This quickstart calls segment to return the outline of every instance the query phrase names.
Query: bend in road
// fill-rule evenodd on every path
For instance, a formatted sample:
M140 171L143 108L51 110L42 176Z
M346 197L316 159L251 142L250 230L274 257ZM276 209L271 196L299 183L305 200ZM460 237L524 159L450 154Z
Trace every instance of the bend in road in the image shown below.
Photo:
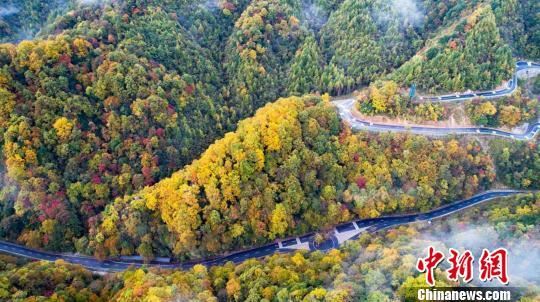
M468 100L480 97L487 98L495 98L504 96L512 94L517 88L517 80L518 78L517 74L519 71L536 70L540 69L540 64L530 61L518 61L515 66L516 70L511 80L509 80L506 87L498 90L492 90L472 92L463 92L452 94L443 95L437 96L420 96L419 99L420 101L443 102L456 102Z
M522 133L514 133L487 127L440 127L416 125L408 126L401 125L376 123L366 120L359 119L351 113L355 103L355 99L346 99L332 102L337 108L341 118L349 123L352 129L357 130L363 130L377 132L408 132L416 134L436 136L451 135L486 135L502 137L517 140L532 140L540 130L540 121L529 125L526 131Z
M381 217L354 221L339 225L334 230L334 234L321 242L315 242L315 234L311 233L298 237L278 241L274 243L209 259L203 259L185 263L150 263L144 265L169 269L180 268L189 268L197 264L209 266L218 265L230 261L237 263L252 258L257 258L270 255L279 252L290 252L298 249L315 250L326 250L337 247L347 240L353 239L366 232L372 232L400 225L412 223L419 221L430 221L437 218L443 217L489 200L525 193L529 191L511 190L492 190L474 196L468 199L458 201L431 211L423 213ZM376 131L408 131L421 134L430 135L465 134L489 134L521 140L530 140L540 131L540 123L532 124L524 134L515 134L495 129L481 127L461 128L444 128L417 126L409 126L377 124L357 119L350 113L355 101L350 99L335 102L341 117L349 122L352 128ZM53 261L62 260L74 264L78 264L93 271L108 272L122 271L131 267L141 267L143 263L124 261L116 261L111 259L102 261L88 256L71 255L52 253L30 248L12 243L0 241L0 251L13 255L36 260ZM432 97L423 97L424 100L444 102L459 101L480 97L498 97L513 93L517 86L517 71L540 68L540 64L532 62L519 61L516 65L516 73L510 81L508 87L500 90L471 93L462 93Z
M416 125L407 126L392 124L375 123L367 120L363 120L356 117L352 114L352 110L355 104L355 99L346 99L333 102L338 109L341 118L349 123L352 129L357 130L364 130L378 132L408 132L417 134L437 136L444 135L485 135L496 136L518 140L532 140L540 130L540 121L529 125L524 133L513 133L497 129L486 127L440 127ZM506 88L499 90L476 92L469 92L438 96L424 97L420 97L420 99L435 102L452 102L468 100L479 97L490 98L494 98L512 94L517 89L517 72L525 70L531 70L535 69L540 70L540 64L528 61L518 61L516 64L516 71Z
M315 242L314 232L299 237L282 240L266 245L211 259L203 259L185 263L151 263L143 265L150 267L158 267L168 269L186 269L198 264L209 266L218 265L231 261L235 263L241 262L250 258L258 258L280 252L284 253L303 249L311 251L318 250L326 250L337 247L347 240L356 238L363 233L370 233L396 226L422 221L428 221L446 216L451 214L493 199L527 193L532 193L532 191L512 190L490 190L474 196L470 198L458 201L424 213L400 215L358 220L353 221L339 225L334 229L334 234L322 242ZM104 272L113 272L122 271L131 267L141 267L142 263L135 262L108 260L101 261L95 258L86 256L59 254L42 251L3 241L0 241L0 251L10 254L36 260L55 261L60 259L73 264L78 264L90 270ZM344 242L338 239L343 235L347 236Z

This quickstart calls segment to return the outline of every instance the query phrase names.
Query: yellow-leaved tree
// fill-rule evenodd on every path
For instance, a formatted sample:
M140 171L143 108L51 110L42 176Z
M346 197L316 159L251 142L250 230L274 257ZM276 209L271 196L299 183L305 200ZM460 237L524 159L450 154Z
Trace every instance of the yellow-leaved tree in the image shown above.
M60 117L54 122L53 126L56 131L57 136L62 140L66 140L71 134L73 128L73 124L70 120L65 117Z

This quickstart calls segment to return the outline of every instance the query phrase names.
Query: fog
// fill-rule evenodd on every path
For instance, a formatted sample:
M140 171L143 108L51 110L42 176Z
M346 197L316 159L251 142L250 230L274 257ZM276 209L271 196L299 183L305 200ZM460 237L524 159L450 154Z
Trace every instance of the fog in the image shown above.
M404 27L412 26L414 27L418 27L422 26L425 14L421 8L421 4L418 4L416 0L391 0L384 3L383 7L375 8L374 15L375 18L378 22L386 24L391 22L398 21L399 24Z
M14 26L10 29L14 30L12 37L15 40L11 42L16 42L22 40L28 39L32 39L34 35L34 33L32 29L26 27L22 28L17 28ZM9 5L5 6L0 6L0 18L10 17L11 16L19 13L20 11L21 10L17 7L12 5ZM14 18L18 18L18 16L14 16ZM9 22L12 20L8 21Z
M484 248L492 251L498 248L506 248L508 252L508 273L510 286L517 287L538 286L540 282L540 274L537 273L540 266L540 239L538 228L530 231L518 238L502 238L493 226L487 223L477 224L465 224L458 217L447 220L435 220L430 224L423 222L413 226L419 231L415 239L409 241L387 242L383 244L385 248L397 248L402 254L390 269L405 272L406 276L414 277L419 274L414 267L418 258L426 257L430 246L442 252L446 257L437 268L444 271L449 268L448 258L450 247L462 252L466 249L471 251L474 257L473 268L473 281L469 284L473 286L494 287L501 286L499 280L495 279L490 282L483 282L479 280L479 259ZM371 269L367 271L362 271L363 264L381 260L382 254L380 248L377 252L361 249L357 255L353 256L351 262L342 264L345 271L332 285L328 286L327 291L337 288L346 288L353 284L364 283L369 291L380 290L384 292L393 292L394 290L390 285L390 279L382 275L378 269ZM381 238L387 235L383 232L371 235L373 239ZM368 279L377 281L368 281Z
M218 9L219 9L219 4L218 0L207 0L203 1L200 1L199 6L199 7L210 11L214 11Z
M527 283L540 284L540 276L535 268L540 267L540 243L536 237L534 240L527 240L531 238L507 238L501 239L494 227L488 224L467 226L464 230L458 219L454 219L449 222L451 228L449 232L435 235L435 233L423 235L420 239L412 243L422 250L426 250L430 241L441 241L446 247L460 250L465 249L471 250L475 258L474 267L475 272L474 280L478 281L478 261L484 248L491 251L501 247L508 249L508 266L510 281L514 286L516 282L523 283ZM476 282L477 285L490 285L489 283ZM499 285L498 280L491 284L495 286ZM537 235L539 233L532 231L533 235ZM448 255L448 249L446 249L444 254Z
M0 17L5 17L10 15L15 14L19 12L19 9L14 6L10 5L2 7L0 7Z
M316 30L320 29L327 21L328 17L323 8L318 5L312 0L303 0L302 3L302 9L301 22L308 28L312 28Z
M77 4L84 6L87 5L93 5L100 4L106 2L106 0L75 0Z
M396 12L399 17L405 24L409 24L415 26L420 26L423 20L424 14L419 8L415 0L391 0L392 9Z

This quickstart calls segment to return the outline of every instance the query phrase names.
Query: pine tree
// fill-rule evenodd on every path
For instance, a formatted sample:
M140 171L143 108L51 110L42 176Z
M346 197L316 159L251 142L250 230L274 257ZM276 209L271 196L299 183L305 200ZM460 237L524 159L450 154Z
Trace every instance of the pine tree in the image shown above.
M320 80L322 71L321 70L322 61L319 48L315 39L310 35L304 42L297 52L293 61L289 75L288 88L289 94L296 95L301 95L319 90L320 90Z

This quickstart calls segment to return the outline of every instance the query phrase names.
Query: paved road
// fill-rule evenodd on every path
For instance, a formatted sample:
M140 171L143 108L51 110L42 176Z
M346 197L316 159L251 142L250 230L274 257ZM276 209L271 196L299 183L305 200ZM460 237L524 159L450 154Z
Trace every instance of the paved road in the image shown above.
M196 264L202 264L207 266L218 265L230 261L237 263L252 258L267 256L279 252L285 253L300 249L315 250L326 250L337 247L344 242L339 239L346 235L345 240L357 238L361 234L365 232L369 233L396 226L421 221L430 221L434 219L443 217L481 203L498 198L527 193L527 191L511 190L494 190L479 194L471 198L455 202L425 213L383 217L371 219L359 220L339 225L335 228L333 236L320 243L315 244L313 232L299 237L280 240L274 243L259 247L233 253L225 256L186 263L151 263L146 266L176 269L184 269L189 268ZM80 265L94 271L109 272L122 271L132 266L139 267L142 263L123 261L116 261L112 260L100 261L92 257L76 255L58 254L46 252L3 241L0 241L0 251L10 254L37 260L54 261L61 259L67 262Z
M351 111L355 104L355 99L346 99L344 100L334 101L335 106L337 107L341 118L347 121L353 129L380 132L408 132L418 134L434 136L453 135L487 135L503 137L518 140L532 140L539 131L540 133L540 121L529 125L526 131L522 133L513 133L492 128L486 127L446 127L424 126L419 125L409 126L388 124L374 123L366 120L362 120L354 116Z
M524 133L514 133L486 127L438 127L417 125L409 126L386 124L375 123L355 117L352 113L355 103L355 99L345 99L334 102L339 111L339 115L350 124L353 129L358 130L365 130L381 132L408 132L425 135L450 135L454 134L467 135L491 135L520 140L531 140L540 130L540 122L532 123ZM503 89L498 90L475 92L467 92L448 95L424 97L420 97L421 100L425 100L433 102L458 102L480 97L489 98L494 98L512 94L517 89L517 74L519 71L540 69L540 64L532 62L522 61L516 62L516 72L513 78L508 83L508 87Z
M165 268L189 268L196 264L201 264L209 266L222 264L229 261L237 263L250 258L262 257L279 252L291 252L299 249L314 250L326 250L337 247L347 240L353 239L365 232L373 232L399 225L423 221L430 221L453 213L492 199L525 193L525 191L511 190L486 191L471 198L459 201L425 213L382 217L378 218L354 221L337 226L334 230L334 234L322 242L314 242L314 234L310 233L299 237L285 239L263 246L232 253L225 256L186 263L151 263L146 265ZM417 126L408 127L397 125L376 124L356 119L350 112L355 100L349 99L335 102L340 112L341 117L349 122L353 128L377 131L408 131L421 134L434 135L459 134L488 134L523 140L532 139L540 130L540 123L532 124L524 134L515 134L493 129L481 127L477 128L441 128ZM137 262L108 260L102 261L86 256L50 253L3 241L0 241L0 251L10 254L37 260L54 261L61 259L67 262L80 265L94 271L108 272L121 271L133 266L137 267L143 265ZM498 97L512 93L517 88L517 75L514 75L507 88L501 90L440 96L436 97L424 97L425 100L448 102L465 100L481 96L486 97ZM521 61L516 64L517 71L535 68L540 68L540 64Z
M436 136L447 135L489 135L503 137L518 140L532 140L540 130L540 122L533 123L522 133L513 133L492 128L486 127L440 127L416 125L409 126L388 124L375 123L355 117L352 113L355 103L355 99L346 99L333 102L339 110L340 117L347 121L354 130L364 130L380 132L409 132L417 134ZM500 90L477 92L467 92L448 95L429 97L420 97L420 99L435 102L454 102L467 100L480 97L489 98L499 97L511 94L517 89L517 72L527 70L540 69L540 64L532 62L520 61L516 63L516 72L513 77L509 82L508 87Z
M512 94L517 88L517 77L518 79L517 73L521 71L540 69L540 64L538 63L527 61L518 61L516 64L516 71L510 81L508 81L507 87L497 90L493 90L473 92L464 92L453 94L444 95L438 96L421 96L418 98L420 101L443 102L456 102L468 100L475 98L481 97L488 98L495 98Z

